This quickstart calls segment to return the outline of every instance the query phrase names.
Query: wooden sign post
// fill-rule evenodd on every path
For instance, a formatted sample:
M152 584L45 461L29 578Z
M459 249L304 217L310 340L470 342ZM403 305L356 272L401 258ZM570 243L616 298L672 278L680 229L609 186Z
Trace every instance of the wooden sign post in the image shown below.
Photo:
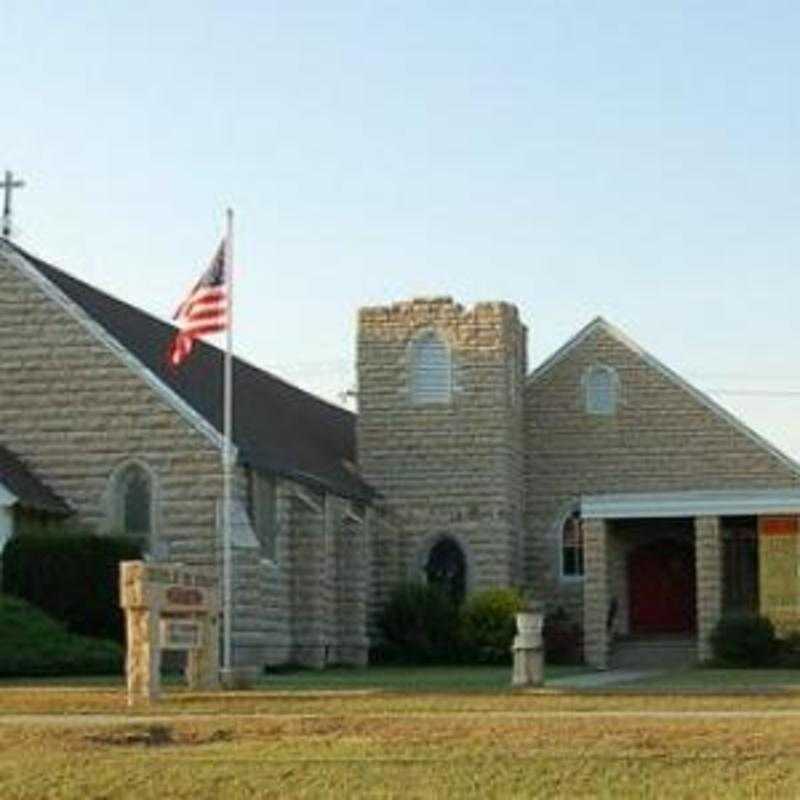
M161 650L185 650L187 654L186 676L189 687L195 689L218 689L219 671L219 627L220 603L217 577L209 572L174 564L130 561L120 563L120 603L126 615L126 668L128 703L151 702L160 696Z

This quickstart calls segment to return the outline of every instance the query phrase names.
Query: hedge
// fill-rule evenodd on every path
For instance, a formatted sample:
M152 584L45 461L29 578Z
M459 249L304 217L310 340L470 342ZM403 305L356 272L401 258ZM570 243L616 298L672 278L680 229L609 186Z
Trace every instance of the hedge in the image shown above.
M8 542L3 553L3 592L22 598L45 611L48 615L64 623L72 633L124 642L123 615L119 608L118 574L120 561L141 558L140 545L128 538L100 536L84 532L53 531L22 534L14 537Z
M78 636L68 632L64 626L21 599L0 594L0 677L15 677L106 674L120 674L123 667L123 648L115 642Z
M438 586L411 582L399 585L392 593L379 618L379 623L384 639L383 645L373 650L372 661L395 663L456 663L460 657L459 624L458 607L447 593Z

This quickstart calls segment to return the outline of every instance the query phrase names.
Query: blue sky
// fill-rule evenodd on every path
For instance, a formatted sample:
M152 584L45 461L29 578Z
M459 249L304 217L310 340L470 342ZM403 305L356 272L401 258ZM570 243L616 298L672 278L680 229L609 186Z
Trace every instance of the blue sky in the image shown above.
M213 252L228 203L237 211L236 348L240 355L332 400L353 384L354 323L357 307L427 294L451 294L464 303L501 298L517 303L531 330L531 363L538 363L596 314L605 315L645 347L796 457L800 457L800 369L797 364L800 239L799 55L800 5L792 2L535 2L201 2L49 2L8 0L3 5L1 167L19 172L29 185L16 196L17 241L53 263L160 316L168 316Z

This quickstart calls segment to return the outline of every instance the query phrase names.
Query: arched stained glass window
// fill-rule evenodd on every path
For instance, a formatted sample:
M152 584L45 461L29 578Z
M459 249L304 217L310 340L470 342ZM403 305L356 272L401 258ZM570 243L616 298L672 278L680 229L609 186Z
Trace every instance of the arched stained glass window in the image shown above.
M124 467L116 476L114 489L116 513L115 529L122 533L140 541L144 549L149 549L153 530L153 482L150 473L141 464L133 463Z
M452 362L449 347L442 337L435 331L426 331L412 341L410 348L410 392L411 402L415 404L436 403L447 403L451 401L452 385Z

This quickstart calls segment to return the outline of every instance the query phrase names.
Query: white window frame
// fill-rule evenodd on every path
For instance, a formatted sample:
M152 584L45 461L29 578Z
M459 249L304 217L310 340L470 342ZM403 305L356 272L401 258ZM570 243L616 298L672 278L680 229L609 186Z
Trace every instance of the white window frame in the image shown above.
M620 384L618 374L614 368L603 364L594 364L586 369L582 378L583 407L586 413L595 416L612 416L616 414L620 399ZM593 394L593 377L602 375L608 382L608 405L601 402Z
M573 509L559 518L558 531L559 567L559 574L562 582L571 583L583 582L585 575L585 541L581 519L577 511ZM579 527L580 545L579 549L581 554L580 562L581 568L581 573L567 573L565 570L565 561L564 557L565 545L564 541L566 525L571 520L575 520Z
M435 328L425 328L416 333L409 343L407 355L408 369L408 392L411 405L446 405L452 402L454 386L454 374L452 353L450 345L445 336ZM431 367L426 367L420 364L419 357L427 343L436 343L439 353L443 353L447 363L438 363ZM433 389L428 388L420 389L418 376L421 369L441 370L443 377L441 386L437 384Z

